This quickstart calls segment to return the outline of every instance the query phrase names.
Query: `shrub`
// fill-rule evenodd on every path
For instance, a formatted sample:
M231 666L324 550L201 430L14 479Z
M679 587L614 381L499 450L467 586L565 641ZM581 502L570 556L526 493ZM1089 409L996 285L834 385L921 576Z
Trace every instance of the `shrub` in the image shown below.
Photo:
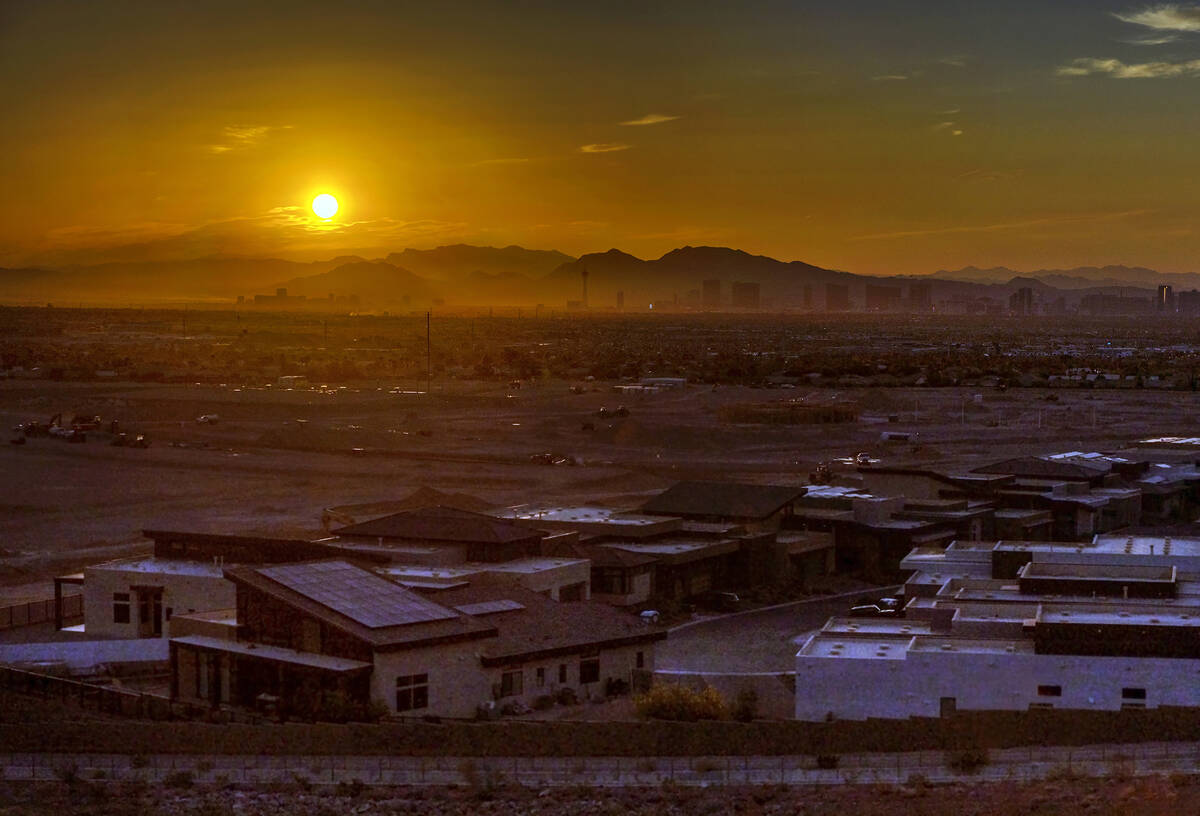
M365 787L363 782L358 779L354 779L349 782L343 781L338 782L336 789L336 795L340 797L357 798L363 794Z
M714 720L728 719L729 714L727 703L719 693L709 685L698 691L679 684L662 683L653 685L649 691L642 695L637 696L634 700L637 713L643 718L679 721Z
M539 695L534 701L533 706L534 710L545 710L553 707L555 703L555 699L552 695Z
M987 750L983 748L971 748L953 752L946 757L946 764L948 768L961 773L975 773L990 762Z
M837 769L841 758L835 754L825 754L816 756L816 763L818 769L829 770Z
M734 719L740 722L751 722L757 717L758 709L758 696L755 690L751 688L745 688L738 692L733 706L732 715Z
M168 788L186 789L192 787L194 782L193 775L190 771L182 770L169 774L164 778L163 783Z

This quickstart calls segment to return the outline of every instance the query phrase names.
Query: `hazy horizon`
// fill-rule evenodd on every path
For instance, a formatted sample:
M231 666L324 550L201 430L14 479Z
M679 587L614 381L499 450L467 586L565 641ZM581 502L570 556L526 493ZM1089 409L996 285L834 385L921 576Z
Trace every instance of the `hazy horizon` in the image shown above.
M130 3L85 5L53 1L7 3L0 12L0 94L8 114L0 142L6 156L10 194L0 204L0 266L51 266L135 257L164 261L220 254L305 260L456 243L553 248L575 256L612 247L649 259L683 245L714 245L868 275L919 274L967 266L1041 269L1135 263L1170 273L1198 272L1200 203L1190 185L1200 159L1186 141L1200 69L1200 6L1193 4L1084 3L922 4L921 13L877 1L840 7L774 2L703 6L680 2L583 8L565 4L468 2L442 9L411 3ZM339 213L323 221L309 207L318 192L337 196Z

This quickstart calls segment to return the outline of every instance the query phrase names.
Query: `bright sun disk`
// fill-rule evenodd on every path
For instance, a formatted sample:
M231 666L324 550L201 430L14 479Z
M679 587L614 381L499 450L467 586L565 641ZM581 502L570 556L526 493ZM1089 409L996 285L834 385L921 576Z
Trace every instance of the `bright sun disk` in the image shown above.
M323 193L315 197L312 202L312 211L319 217L325 219L331 218L337 213L339 206L335 197L327 193Z

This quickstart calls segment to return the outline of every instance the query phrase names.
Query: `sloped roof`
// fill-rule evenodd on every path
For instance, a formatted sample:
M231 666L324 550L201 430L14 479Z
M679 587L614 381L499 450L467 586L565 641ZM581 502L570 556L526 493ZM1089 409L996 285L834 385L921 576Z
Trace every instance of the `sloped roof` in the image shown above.
M666 630L656 626L649 626L628 613L598 601L556 602L538 593L512 586L474 586L463 589L447 591L438 595L439 601L448 605L461 606L510 600L523 608L488 614L483 620L498 629L499 636L480 643L481 660L485 667L519 662L538 657L545 658L595 649L651 642L667 638Z
M339 559L257 568L241 567L225 570L225 576L236 584L260 591L280 602L344 632L376 648L486 637L494 634L492 627L431 600L369 571Z
M552 556L586 559L590 560L593 567L607 567L634 568L656 563L659 559L654 556L622 550L595 544L584 544L577 542L563 542L552 545L550 552Z
M1056 460L1030 456L1011 459L976 468L971 472L989 474L1009 474L1022 477L1071 480L1071 481L1090 480L1104 475L1111 471L1111 464L1103 460L1086 463L1076 460Z
M645 503L641 509L646 513L666 515L761 519L770 516L805 494L807 488L795 486L745 484L728 482L684 481L674 485Z
M545 533L484 514L448 507L439 506L409 510L341 528L334 531L337 536L494 544L542 538Z

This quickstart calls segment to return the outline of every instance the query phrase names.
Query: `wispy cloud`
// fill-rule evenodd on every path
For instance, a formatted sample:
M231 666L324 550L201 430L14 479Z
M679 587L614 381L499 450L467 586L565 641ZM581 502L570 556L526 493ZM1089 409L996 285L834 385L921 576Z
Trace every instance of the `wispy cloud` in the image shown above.
M1022 221L928 229L899 231L856 236L851 240L882 240L966 233L987 233L1007 230L1107 222L1153 213L1153 210L1131 210L1118 212L1056 216Z
M651 113L638 118L618 123L623 126L645 126L663 123L678 120L680 117L676 115L667 115L655 113Z
M1125 22L1164 31L1200 32L1200 5L1171 3L1147 7L1131 13L1113 13L1115 17Z
M1200 74L1200 60L1192 60L1177 62L1158 61L1152 62L1128 64L1116 59L1081 58L1073 61L1068 65L1059 67L1057 71L1058 76L1073 77L1096 75L1102 75L1120 79L1145 79L1193 76Z
M482 160L472 163L472 166L505 165L513 165L530 163L533 159L526 157L513 157L509 158L498 158Z
M219 142L207 146L208 150L216 155L236 150L250 148L262 141L271 132L279 130L292 129L291 124L281 126L226 126L223 131L223 139Z
M954 136L960 136L963 134L963 130L957 126L957 123L953 121L943 121L933 126L933 131L938 132L947 132Z
M1024 169L1018 169L1011 172L977 168L960 174L954 177L955 181L978 183L990 183L1004 180L1020 178L1024 175Z
M579 152L587 154L594 154L616 152L631 149L632 145L621 143L593 143L580 146Z
M1161 35L1149 35L1142 37L1138 37L1121 41L1127 44L1145 46L1153 46L1167 44L1178 41L1181 38L1175 34L1163 34Z
M909 79L909 76L900 74L887 74L885 75L879 75L872 77L872 81L883 81L887 82L892 81L901 81Z
M966 66L967 62L966 58L961 56L954 56L939 59L937 62L943 65L954 67L962 68Z

